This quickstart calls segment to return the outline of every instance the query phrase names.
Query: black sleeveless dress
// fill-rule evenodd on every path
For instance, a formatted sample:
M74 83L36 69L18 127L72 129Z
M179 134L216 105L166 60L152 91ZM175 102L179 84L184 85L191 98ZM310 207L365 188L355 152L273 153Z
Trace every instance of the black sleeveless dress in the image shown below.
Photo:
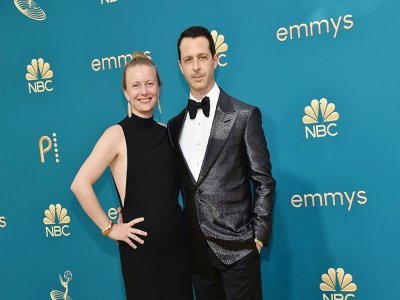
M125 223L139 217L144 217L144 221L134 226L147 232L147 236L141 237L144 241L143 245L133 241L137 246L136 251L123 241L119 243L120 256L127 300L185 300L192 299L192 290L189 271L185 255L182 229L182 210L178 203L179 181L172 150L169 141L166 127L159 124L152 119L145 119L132 114L131 118L126 118L118 124L122 127L125 137L127 149L127 167L126 194L123 208L121 203L123 219Z

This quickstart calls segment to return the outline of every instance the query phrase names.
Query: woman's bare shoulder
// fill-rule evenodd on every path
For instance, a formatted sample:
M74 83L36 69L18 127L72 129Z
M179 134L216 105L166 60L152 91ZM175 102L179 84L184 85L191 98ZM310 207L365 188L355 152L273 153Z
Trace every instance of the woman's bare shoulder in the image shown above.
M124 140L124 135L122 127L120 125L116 124L109 127L105 130L100 138L97 143L97 146L108 148L117 148L121 146L123 146Z
M111 138L119 138L123 137L123 131L122 127L118 124L116 124L109 127L104 131L103 135L106 135Z

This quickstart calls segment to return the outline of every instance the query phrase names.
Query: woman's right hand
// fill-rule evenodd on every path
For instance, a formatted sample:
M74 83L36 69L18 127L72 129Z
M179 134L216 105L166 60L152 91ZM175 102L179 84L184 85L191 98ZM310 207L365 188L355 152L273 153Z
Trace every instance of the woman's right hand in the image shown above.
M133 226L139 223L144 221L144 217L140 217L133 220L127 223L120 223L114 224L111 230L108 235L108 237L114 240L119 241L124 241L134 249L138 247L132 242L135 241L139 243L142 244L145 242L137 235L143 236L147 236L147 232L134 228Z

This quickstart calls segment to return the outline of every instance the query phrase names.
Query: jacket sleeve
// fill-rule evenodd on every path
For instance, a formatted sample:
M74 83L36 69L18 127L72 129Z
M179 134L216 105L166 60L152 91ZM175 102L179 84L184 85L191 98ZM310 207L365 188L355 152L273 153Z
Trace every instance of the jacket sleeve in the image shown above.
M253 214L254 234L256 239L260 240L265 246L268 246L272 230L272 220L273 198L275 187L275 181L272 176L271 169L270 157L264 133L262 127L261 114L259 108L254 108L249 114L246 124L244 138L246 153L248 161L251 180L253 184Z

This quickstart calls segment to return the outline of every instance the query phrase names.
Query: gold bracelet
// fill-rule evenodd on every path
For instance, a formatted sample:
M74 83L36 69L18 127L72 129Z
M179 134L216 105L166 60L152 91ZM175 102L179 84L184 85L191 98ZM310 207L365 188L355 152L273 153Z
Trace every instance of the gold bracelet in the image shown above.
M102 229L102 234L105 236L107 236L111 230L114 224L110 219L109 222L109 223L107 227L103 230Z
M257 239L255 239L256 244L261 246L262 248L264 246L262 242Z

